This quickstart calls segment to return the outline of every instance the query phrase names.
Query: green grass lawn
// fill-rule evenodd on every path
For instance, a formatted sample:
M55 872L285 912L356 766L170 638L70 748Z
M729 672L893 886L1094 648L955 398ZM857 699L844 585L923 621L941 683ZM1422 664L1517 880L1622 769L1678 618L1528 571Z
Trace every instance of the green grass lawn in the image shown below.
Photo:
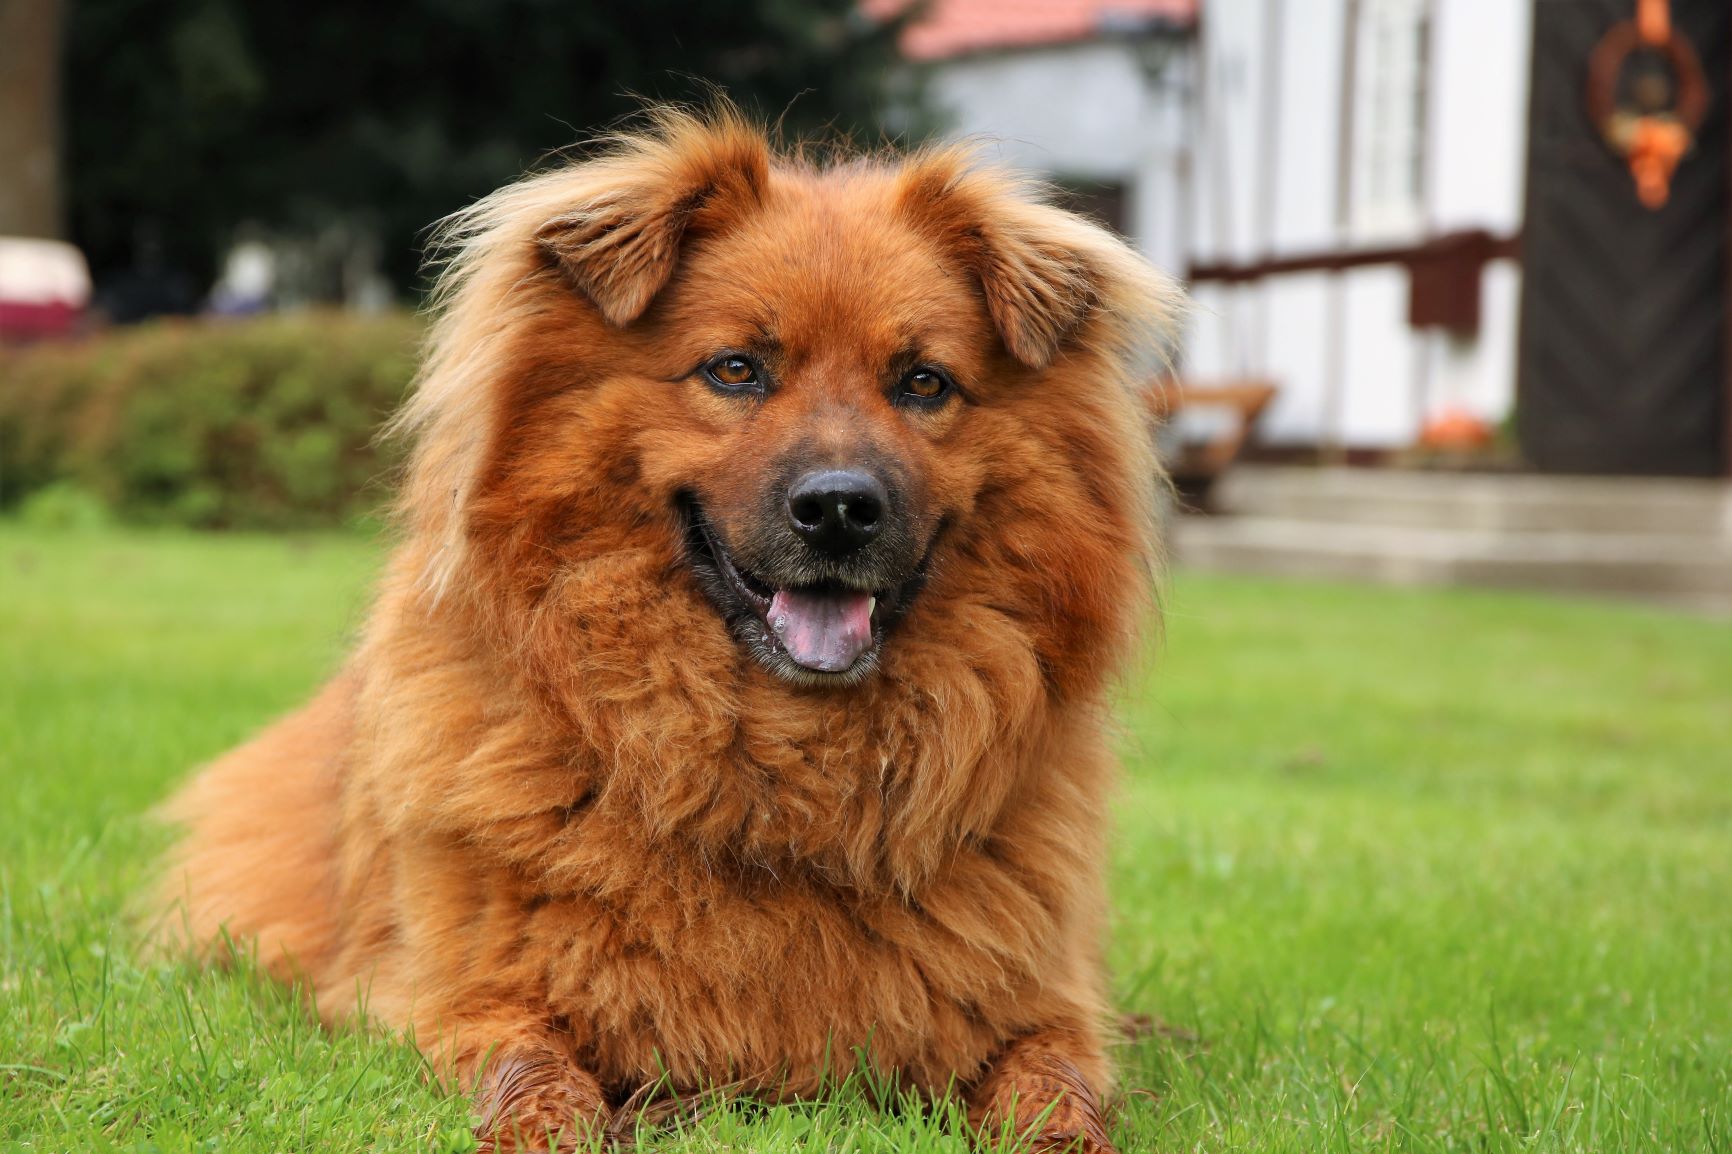
M1170 593L1167 635L1123 707L1128 772L1116 835L1114 966L1122 1007L1154 1014L1167 1028L1123 1054L1128 1107L1118 1133L1124 1150L1297 1151L1732 1150L1732 627L1632 608L1516 597L1181 577ZM382 1038L322 1033L283 991L246 978L142 962L123 911L162 838L140 817L188 769L299 700L335 664L360 620L378 549L357 537L231 538L119 533L60 535L0 527L0 1010L0 1150L248 1150L465 1149L466 1106L433 1090L413 1053ZM849 1095L820 1106L726 1110L662 1144L676 1149L966 1150L953 1129L913 1114L879 1115Z

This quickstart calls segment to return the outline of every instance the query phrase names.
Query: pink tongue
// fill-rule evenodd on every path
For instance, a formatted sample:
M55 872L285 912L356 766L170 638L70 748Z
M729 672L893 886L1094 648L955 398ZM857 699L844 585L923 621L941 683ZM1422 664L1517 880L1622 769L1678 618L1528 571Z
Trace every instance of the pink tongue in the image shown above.
M779 590L773 595L768 614L768 623L794 661L805 667L819 671L838 672L848 669L871 644L871 616L874 600L871 594L850 592L808 592Z

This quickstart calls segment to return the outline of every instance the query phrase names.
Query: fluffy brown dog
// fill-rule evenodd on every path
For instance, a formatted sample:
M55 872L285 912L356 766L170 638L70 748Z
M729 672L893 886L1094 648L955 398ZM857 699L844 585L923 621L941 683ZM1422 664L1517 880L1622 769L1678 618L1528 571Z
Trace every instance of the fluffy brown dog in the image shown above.
M404 528L359 650L311 704L203 771L170 806L186 830L171 888L196 944L251 938L269 970L309 982L327 1022L365 1013L412 1036L437 1066L480 1094L486 1140L590 1130L646 1081L803 1095L868 1056L902 1086L940 1094L959 1085L981 1126L1041 1119L1043 1145L1109 1149L1098 1102L1109 1082L1102 969L1102 841L1113 763L1103 735L1103 696L1149 605L1155 467L1137 395L1177 298L1124 244L952 150L821 163L773 155L763 136L727 111L665 114L603 155L505 188L458 219L428 366L400 424L417 438L403 496Z

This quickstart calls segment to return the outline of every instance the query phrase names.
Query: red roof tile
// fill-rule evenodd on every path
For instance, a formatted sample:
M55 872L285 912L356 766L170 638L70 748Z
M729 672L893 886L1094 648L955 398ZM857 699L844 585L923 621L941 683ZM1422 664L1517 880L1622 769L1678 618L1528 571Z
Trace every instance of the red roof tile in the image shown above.
M1200 0L931 0L924 14L903 33L901 51L911 59L926 60L946 58L983 50L1020 48L1087 40L1110 30L1161 21L1187 26L1195 22ZM863 9L871 16L884 18L905 10L913 0L863 0Z

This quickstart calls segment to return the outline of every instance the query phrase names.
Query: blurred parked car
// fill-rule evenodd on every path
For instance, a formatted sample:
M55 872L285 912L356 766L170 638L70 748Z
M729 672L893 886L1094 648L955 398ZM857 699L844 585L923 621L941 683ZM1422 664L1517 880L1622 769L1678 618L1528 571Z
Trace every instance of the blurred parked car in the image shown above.
M72 334L84 317L91 298L91 278L84 256L77 247L62 241L0 236L0 341L23 342Z

